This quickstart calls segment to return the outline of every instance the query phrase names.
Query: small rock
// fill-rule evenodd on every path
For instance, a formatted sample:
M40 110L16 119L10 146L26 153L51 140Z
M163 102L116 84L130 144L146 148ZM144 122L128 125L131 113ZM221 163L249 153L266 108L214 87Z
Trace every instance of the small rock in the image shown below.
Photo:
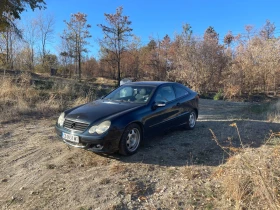
M38 195L40 193L36 191L31 191L30 194L33 195Z
M138 196L138 201L141 202L147 202L147 198L144 196L140 196L139 198Z
M2 135L4 136L2 137L6 138L11 136L11 134L12 133L8 132Z
M130 202L128 202L127 205L128 209L132 209L133 207L132 203Z
M22 187L18 190L24 190L25 188L26 187Z
M4 178L6 179L2 179L1 182L8 182L8 179Z
M164 193L166 191L167 187L165 185L162 190L161 189L160 194Z
M130 202L132 198L131 194L127 194L125 197L125 200L129 202Z

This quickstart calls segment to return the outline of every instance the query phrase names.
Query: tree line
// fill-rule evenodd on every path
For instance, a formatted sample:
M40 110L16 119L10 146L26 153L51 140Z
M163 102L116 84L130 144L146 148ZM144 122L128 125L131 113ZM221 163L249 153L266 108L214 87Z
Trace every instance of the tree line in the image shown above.
M132 22L129 20L129 16L123 15L123 7L118 7L115 13L111 14L105 13L105 24L97 24L104 36L98 40L99 46L99 58L90 57L88 51L91 35L88 29L92 27L88 22L86 14L79 12L71 15L70 20L65 22L65 28L60 36L61 43L56 47L56 53L50 52L47 47L54 39L54 17L43 13L34 19L16 24L16 17L6 11L0 10L10 20L0 25L0 68L25 70L35 72L49 72L51 68L58 70L59 75L79 79L91 79L97 77L105 77L115 79L119 82L123 78L128 77L134 80L164 80L177 81L187 85L202 94L210 92L221 92L224 97L230 98L238 95L260 93L272 94L276 95L279 90L280 82L279 78L280 74L280 41L276 34L276 26L267 19L262 28L257 29L250 25L246 25L243 33L235 35L230 31L224 37L220 37L213 27L209 26L205 31L203 36L198 36L193 33L191 25L185 23L182 27L182 32L171 37L167 35L162 38L151 37L147 44L142 44L141 38L133 34ZM38 1L39 5L34 4L32 8L43 7L44 1Z

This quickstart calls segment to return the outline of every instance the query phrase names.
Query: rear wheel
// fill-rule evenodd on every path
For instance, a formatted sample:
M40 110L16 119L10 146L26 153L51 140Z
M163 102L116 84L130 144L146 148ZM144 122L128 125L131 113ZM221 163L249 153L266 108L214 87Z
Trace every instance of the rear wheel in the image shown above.
M196 113L193 109L189 114L187 123L186 128L189 130L191 130L195 128L196 122L196 118L197 120L196 115Z
M122 137L120 141L119 149L119 153L123 155L131 155L137 152L138 149L141 141L142 139L142 135L140 126L137 124L133 123L128 126L127 127L123 133Z

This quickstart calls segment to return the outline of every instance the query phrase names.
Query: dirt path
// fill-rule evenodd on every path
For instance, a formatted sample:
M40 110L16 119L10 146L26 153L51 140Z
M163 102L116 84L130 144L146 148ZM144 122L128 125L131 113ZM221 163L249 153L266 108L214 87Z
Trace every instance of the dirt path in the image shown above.
M209 129L213 130L223 146L229 144L228 138L234 146L238 146L240 142L235 128L229 126L233 121L237 123L243 143L252 147L260 147L270 130L279 131L279 124L270 123L255 116L249 116L247 103L240 103L204 100L200 99L200 114L196 129L192 131L186 131L182 129L174 130L153 139L148 139L141 147L138 153L130 157L125 157L118 155L104 156L80 149L71 148L59 141L54 132L53 126L56 119L29 120L14 124L2 125L0 129L0 205L1 209L159 209L196 209L214 208L219 187L212 178L213 171L225 161L225 155L212 139Z

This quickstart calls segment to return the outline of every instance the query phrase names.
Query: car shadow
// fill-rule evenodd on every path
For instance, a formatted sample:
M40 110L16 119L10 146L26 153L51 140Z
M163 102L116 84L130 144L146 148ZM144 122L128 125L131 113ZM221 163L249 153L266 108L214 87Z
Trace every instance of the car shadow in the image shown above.
M197 165L216 166L224 163L228 157L221 147L227 147L236 148L249 147L256 148L262 146L269 137L271 132L279 132L280 127L278 123L274 123L249 119L245 120L233 120L229 119L213 120L206 120L202 119L197 122L196 128L193 130L185 130L181 128L174 129L164 134L160 134L156 137L146 139L140 147L138 152L131 156L122 156L118 154L108 155L102 155L122 162L131 163L141 163L164 166L175 166ZM215 136L215 142L213 139L213 133ZM218 141L221 146L216 145Z

